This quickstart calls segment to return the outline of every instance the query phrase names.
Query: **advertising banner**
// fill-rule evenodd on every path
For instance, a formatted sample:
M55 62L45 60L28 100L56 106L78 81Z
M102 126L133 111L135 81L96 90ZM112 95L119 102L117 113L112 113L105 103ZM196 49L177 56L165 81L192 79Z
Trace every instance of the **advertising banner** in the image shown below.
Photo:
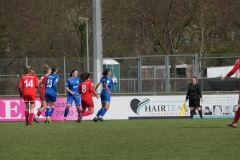
M129 110L129 117L130 119L137 118L158 118L163 117L167 118L172 117L177 117L181 118L183 117L187 117L191 116L189 111L182 115L183 116L178 116L181 107L185 100L185 96L145 96L147 97L141 96L137 96L139 97L131 97L129 100L129 105L130 103Z
M3 121L25 121L25 104L21 98L1 98L0 101L0 122ZM109 109L104 117L104 119L128 119L128 109L126 104L124 108L124 106L120 104L122 98L120 97L113 97L110 105L110 109ZM57 98L56 105L54 112L51 118L51 120L55 121L62 120L64 116L64 112L66 105L66 98ZM93 100L95 105L94 110L95 110L93 114L82 118L84 119L82 120L92 120L95 116L97 112L101 107L101 100L94 97ZM70 107L69 113L67 117L67 120L76 120L77 118L77 113L74 101L71 108ZM37 99L35 104L35 108L34 113L36 114L38 110L41 106L41 100ZM39 118L40 122L45 120L45 112L43 112L41 116Z
M190 114L189 110L188 101L186 104L186 112L179 114L183 105L185 100L185 96L181 95L179 96L115 96L111 98L110 108L104 117L105 120L116 119L125 119L148 118L189 118ZM204 118L233 118L237 109L238 95L237 94L231 95L203 95L204 102L201 103ZM0 98L0 121L25 121L25 104L21 98ZM56 106L51 120L59 121L63 119L64 112L66 105L66 98L57 98ZM94 97L93 100L95 105L93 114L82 118L84 120L92 120L98 111L101 107L101 100ZM74 102L68 114L67 120L77 120L77 113L76 108ZM36 114L38 110L41 106L41 102L38 98L36 101L34 113ZM40 121L44 121L45 117L45 111L39 118ZM199 118L198 112L196 110L194 118Z
M204 101L203 103L201 103L204 118L233 118L238 107L238 99L239 95L237 94L232 94L230 95L203 95ZM198 113L199 112L195 112L195 114L194 118L199 118Z
M187 104L186 102L187 109L188 111L184 114L180 116L178 114L180 113L180 109L185 100L185 96L137 96L135 97L129 97L129 119L142 118L189 118L190 114L190 109L187 101ZM237 94L233 95L205 95L203 96L204 102L201 102L201 106L203 111L203 118L233 118L235 114L237 108L238 96ZM194 118L199 118L198 112L196 110L195 113Z
M25 121L25 104L21 98L8 98L4 99L0 99L0 121ZM53 114L51 118L53 120L60 120L63 118L64 110L66 106L66 98L57 98L56 106ZM68 119L71 120L77 119L77 112L75 108L75 104L73 104L73 105L69 111ZM35 103L35 107L34 112L36 114L38 110L41 106L41 102L38 98ZM45 114L44 110L42 114L39 118L40 121L45 119Z

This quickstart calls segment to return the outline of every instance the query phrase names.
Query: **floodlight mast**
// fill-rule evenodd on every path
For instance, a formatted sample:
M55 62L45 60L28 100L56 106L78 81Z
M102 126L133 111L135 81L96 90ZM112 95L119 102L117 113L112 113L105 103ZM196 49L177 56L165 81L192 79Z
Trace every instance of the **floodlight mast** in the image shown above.
M93 19L93 24L92 22L93 30L93 81L95 85L99 82L102 75L103 65L103 54L102 35L102 17L101 6L102 0L92 0L93 10L92 9ZM98 88L97 93L100 93L100 88Z

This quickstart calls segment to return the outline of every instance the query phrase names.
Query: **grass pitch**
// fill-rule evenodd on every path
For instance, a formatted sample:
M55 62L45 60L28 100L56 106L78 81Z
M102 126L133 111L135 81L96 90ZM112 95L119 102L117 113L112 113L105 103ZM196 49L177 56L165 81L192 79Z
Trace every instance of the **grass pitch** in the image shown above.
M0 123L0 159L49 159L80 159L115 160L122 159L120 160L163 159L161 160L170 159L200 159L204 160L223 159L240 159L240 147L239 149L240 128L231 128L227 127L226 123L232 121L228 119L177 119L158 119L154 120L119 120L101 122L85 121L80 124L72 121L68 121L63 124L59 122L53 122L49 125L42 122L38 124L35 123L31 126L25 126L25 122L4 122Z

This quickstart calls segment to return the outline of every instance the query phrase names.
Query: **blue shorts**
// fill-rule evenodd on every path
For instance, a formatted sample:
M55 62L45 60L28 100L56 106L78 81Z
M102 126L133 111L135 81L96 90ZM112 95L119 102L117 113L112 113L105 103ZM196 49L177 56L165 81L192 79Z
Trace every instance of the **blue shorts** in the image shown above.
M45 94L46 102L50 103L51 102L56 102L56 93L55 92L51 93L50 92L46 92Z
M100 98L101 96L101 102L109 102L110 104L111 96L107 93L101 93Z
M81 100L80 95L68 95L67 98L67 102L68 104L72 104L74 100L76 106L80 106L81 104Z

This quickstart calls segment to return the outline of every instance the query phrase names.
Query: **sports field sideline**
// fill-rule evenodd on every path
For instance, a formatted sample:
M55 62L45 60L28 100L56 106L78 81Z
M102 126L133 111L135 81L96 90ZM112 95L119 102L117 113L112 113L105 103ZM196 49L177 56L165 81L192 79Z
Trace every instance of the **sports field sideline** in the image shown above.
M71 121L67 121L66 123L54 122L50 124L46 124L42 122L38 124L35 123L31 126L25 126L25 122L4 122L0 123L0 159L112 159L184 159L239 159L239 143L238 139L240 135L239 128L229 128L226 124L231 119L155 119L153 120L111 120L103 122L84 121L82 124Z

